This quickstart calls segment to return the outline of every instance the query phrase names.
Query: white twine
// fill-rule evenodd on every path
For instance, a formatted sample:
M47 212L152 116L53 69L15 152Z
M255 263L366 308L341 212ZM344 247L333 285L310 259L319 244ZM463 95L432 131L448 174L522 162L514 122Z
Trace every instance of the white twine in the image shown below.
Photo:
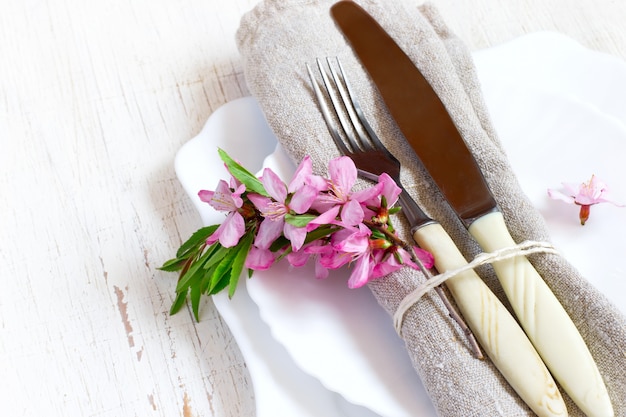
M556 254L559 252L548 242L526 241L514 246L508 247L489 253L482 253L478 255L469 263L457 269L453 270L434 276L423 283L405 297L401 302L393 317L394 325L397 332L401 334L402 326L406 312L416 303L429 291L445 282L447 280L459 274L485 264L512 258L518 256L523 256L538 253L547 253Z

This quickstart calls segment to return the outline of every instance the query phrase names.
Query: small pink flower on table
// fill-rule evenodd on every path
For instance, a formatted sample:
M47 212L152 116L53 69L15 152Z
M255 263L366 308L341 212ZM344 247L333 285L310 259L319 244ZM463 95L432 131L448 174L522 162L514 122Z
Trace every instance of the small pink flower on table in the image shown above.
M606 184L593 174L590 180L581 184L563 183L563 185L567 191L567 194L553 189L548 189L548 194L550 198L563 201L569 204L575 204L580 206L580 212L579 216L581 225L585 225L590 215L590 206L601 203L610 203L621 208L625 205L616 202L611 199Z

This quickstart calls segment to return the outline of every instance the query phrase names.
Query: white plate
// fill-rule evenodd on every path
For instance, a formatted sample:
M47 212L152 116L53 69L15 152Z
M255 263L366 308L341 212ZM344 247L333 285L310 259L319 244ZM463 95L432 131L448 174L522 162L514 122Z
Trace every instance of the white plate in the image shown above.
M623 280L624 270L619 261L626 255L626 209L605 205L592 207L590 221L582 228L577 222L577 208L547 198L546 188L559 186L561 181L584 181L594 173L611 185L619 198L626 202L625 170L619 158L626 150L626 131L622 122L621 92L626 91L626 66L617 59L585 49L564 36L546 33L526 36L506 45L475 54L477 68L491 115L523 188L546 219L557 247L594 283L626 313L626 285ZM258 416L435 416L434 411L400 341L393 330L390 319L366 289L348 290L340 279L317 281L309 270L297 270L293 273L284 264L261 273L241 285L233 301L222 295L214 297L215 304L229 325L247 362L255 389ZM226 104L212 115L201 133L182 148L176 158L177 175L207 224L219 222L223 216L197 200L198 189L212 189L226 174L215 151L220 146L253 171L260 170L263 156L273 154L266 162L287 177L293 166L279 149L274 152L275 140L253 98L245 98Z
M246 282L242 280L234 298L230 301L225 293L213 297L213 301L228 325L245 359L254 386L257 417L288 417L299 416L306 417L333 416L376 417L370 411L349 403L341 396L323 387L319 380L302 371L291 358L285 347L272 338L268 325L261 320L258 307L247 294ZM220 147L236 158L249 169L255 171L261 168L265 157L273 152L276 146L276 139L267 126L256 101L250 98L243 98L231 102L215 111L206 123L199 135L184 145L176 155L175 165L177 176L198 210L205 225L218 223L225 217L206 204L199 201L196 193L201 189L213 189L220 178L228 178L228 174L215 149ZM253 146L249 146L249 141L254 141Z

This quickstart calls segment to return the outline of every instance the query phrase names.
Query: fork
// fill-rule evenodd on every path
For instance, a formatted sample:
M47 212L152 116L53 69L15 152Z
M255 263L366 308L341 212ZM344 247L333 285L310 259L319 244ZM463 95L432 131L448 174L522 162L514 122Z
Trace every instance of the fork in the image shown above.
M360 177L374 181L385 171L402 190L399 199L399 203L411 227L411 234L418 245L434 255L436 270L440 272L457 270L466 266L467 262L451 238L438 222L427 216L402 185L400 179L401 165L397 158L386 148L370 126L353 92L340 61L336 59L337 70L331 59L327 58L327 65L330 71L330 78L321 59L316 60L326 94L332 106L332 112L316 78L310 66L306 65L316 99L331 136L341 154L348 156L354 161ZM472 268L459 273L445 282L470 329L456 313L440 287L435 287L454 320L462 327L477 357L482 357L474 338L474 334L482 347L495 365L514 389L535 412L541 416L555 415L548 410L550 405L562 401L553 379L528 338L511 314ZM545 408L537 409L536 404L543 404ZM426 271L427 278L433 277L430 272Z
M334 123L331 111L309 65L306 65L321 112L334 142L342 154L351 158L354 162L360 177L376 182L381 174L386 173L392 178L401 190L398 200L403 212L411 226L411 231L416 230L423 226L436 223L433 219L428 216L408 193L400 181L401 165L399 161L382 143L371 127L352 91L341 62L337 59L337 65L341 73L341 78L332 64L330 58L326 58L333 82L332 84L320 58L316 60L324 86L333 108L338 123ZM464 332L476 356L482 359L482 354L471 331L449 301L440 285L435 290L448 310L451 317L457 322ZM416 263L427 278L433 278L433 272L426 269L418 258L412 254L412 261Z

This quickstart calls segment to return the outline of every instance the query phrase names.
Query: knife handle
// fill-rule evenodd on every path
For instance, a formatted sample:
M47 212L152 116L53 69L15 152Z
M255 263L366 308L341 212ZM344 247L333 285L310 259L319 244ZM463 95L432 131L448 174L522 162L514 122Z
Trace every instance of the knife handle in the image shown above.
M614 416L613 409L605 386L596 364L582 337L573 322L556 297L525 256L511 258L494 262L493 267L518 319L531 341L558 382L585 414L591 417ZM485 251L491 252L515 245L500 212L493 212L482 217L472 223L469 228L470 233Z
M468 270L447 280L446 284L466 322L493 363L517 393L538 416L567 416L567 410L556 384L537 352L517 322L502 303L473 270ZM468 264L450 237L439 223L430 223L414 231L413 237L417 244L434 255L436 268L440 272L457 269Z

